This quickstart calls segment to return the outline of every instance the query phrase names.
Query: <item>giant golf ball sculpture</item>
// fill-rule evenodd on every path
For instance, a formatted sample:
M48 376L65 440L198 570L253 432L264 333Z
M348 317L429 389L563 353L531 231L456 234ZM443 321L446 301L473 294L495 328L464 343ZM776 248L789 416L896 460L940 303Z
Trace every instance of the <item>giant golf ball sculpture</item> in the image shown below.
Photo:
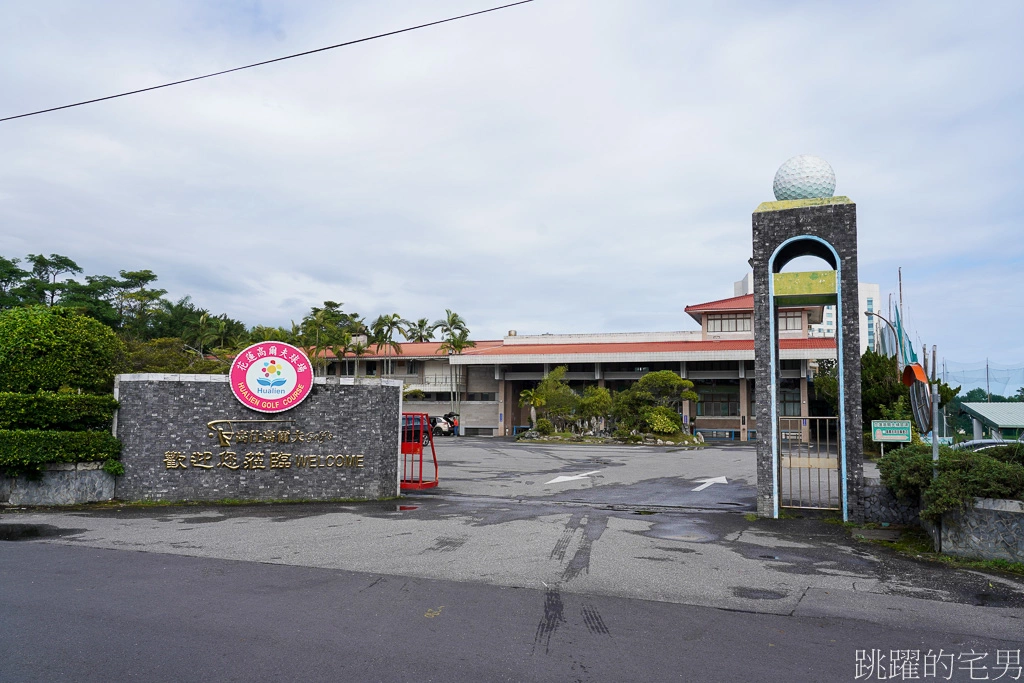
M833 197L836 181L832 167L822 158L810 155L799 155L791 158L781 165L776 173L773 184L774 195L778 201Z

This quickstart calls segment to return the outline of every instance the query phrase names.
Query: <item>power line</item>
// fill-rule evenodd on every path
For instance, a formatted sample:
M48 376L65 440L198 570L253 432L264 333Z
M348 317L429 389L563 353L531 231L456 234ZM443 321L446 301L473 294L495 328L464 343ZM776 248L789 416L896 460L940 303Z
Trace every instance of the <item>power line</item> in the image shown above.
M12 120L113 99L164 88L218 76L273 63L382 38L454 21L493 12L515 6L529 3L534 0L519 0L519 1L495 7L384 33L263 61L199 76L112 95L2 118L0 122Z

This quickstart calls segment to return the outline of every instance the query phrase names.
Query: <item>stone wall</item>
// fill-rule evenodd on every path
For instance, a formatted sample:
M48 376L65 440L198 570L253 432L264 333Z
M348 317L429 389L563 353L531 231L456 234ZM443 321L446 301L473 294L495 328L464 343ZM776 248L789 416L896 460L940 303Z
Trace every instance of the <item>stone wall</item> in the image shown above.
M115 497L126 500L279 500L378 499L398 496L399 414L401 410L401 382L390 380L356 380L336 377L316 378L311 395L294 409L269 415L248 409L232 395L225 375L118 375L114 391L121 405L115 420L115 433L121 441L125 474L117 479Z
M920 506L917 502L902 501L876 478L865 478L862 497L864 510L864 522L916 525L920 523L919 512Z
M943 553L970 558L987 559L999 559L1015 562L1024 562L1024 502L1013 500L976 499L974 507L964 512L947 513L942 518L941 549Z
M40 480L30 480L23 477L0 477L0 502L6 502L12 505L69 505L110 500L114 497L115 478L103 471L101 462L84 462L80 463L50 463Z

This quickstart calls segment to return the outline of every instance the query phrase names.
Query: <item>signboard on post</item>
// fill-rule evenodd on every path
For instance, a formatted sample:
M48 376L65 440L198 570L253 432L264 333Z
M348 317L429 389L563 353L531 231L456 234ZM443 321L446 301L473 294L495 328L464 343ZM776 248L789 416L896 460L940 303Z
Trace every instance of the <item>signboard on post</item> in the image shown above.
M908 420L872 420L871 427L872 441L876 442L903 443L910 443L912 439L911 422Z

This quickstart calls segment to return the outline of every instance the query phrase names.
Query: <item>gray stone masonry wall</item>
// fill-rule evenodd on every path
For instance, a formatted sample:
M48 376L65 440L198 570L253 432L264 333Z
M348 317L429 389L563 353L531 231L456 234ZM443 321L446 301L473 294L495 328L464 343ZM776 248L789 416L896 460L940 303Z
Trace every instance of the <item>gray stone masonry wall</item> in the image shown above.
M974 507L964 512L946 513L942 520L942 553L978 559L999 559L1015 562L1024 562L1024 502L1011 500L976 499Z
M54 463L49 465L40 480L29 480L23 477L10 478L6 477L0 478L0 502L7 502L12 505L70 505L110 500L114 497L115 478L102 470L103 462L84 462L80 463Z
M753 249L752 264L754 279L755 397L758 431L757 452L757 503L759 516L772 516L774 506L772 484L773 479L772 446L778 428L771 420L771 392L779 390L770 384L771 347L777 342L770 337L769 312L773 302L769 300L769 261L774 250L784 241L792 237L810 235L823 239L835 248L842 265L841 282L843 345L841 351L845 391L844 411L846 431L847 479L849 516L852 521L863 520L862 493L863 467L860 365L856 205L839 203L753 213L752 219Z
M919 512L920 507L917 502L903 501L896 497L887 487L882 484L880 479L865 479L862 497L865 522L885 523L909 525L916 525L920 523Z
M119 375L115 389L120 405L115 423L116 434L121 441L125 474L117 479L115 497L126 500L188 500L377 499L398 496L399 427L401 404L401 382L330 377L316 379L311 395L293 409L277 414L258 413L242 405L232 394L225 375ZM214 420L229 421L218 424L224 434L206 426ZM229 444L220 443L223 435Z

